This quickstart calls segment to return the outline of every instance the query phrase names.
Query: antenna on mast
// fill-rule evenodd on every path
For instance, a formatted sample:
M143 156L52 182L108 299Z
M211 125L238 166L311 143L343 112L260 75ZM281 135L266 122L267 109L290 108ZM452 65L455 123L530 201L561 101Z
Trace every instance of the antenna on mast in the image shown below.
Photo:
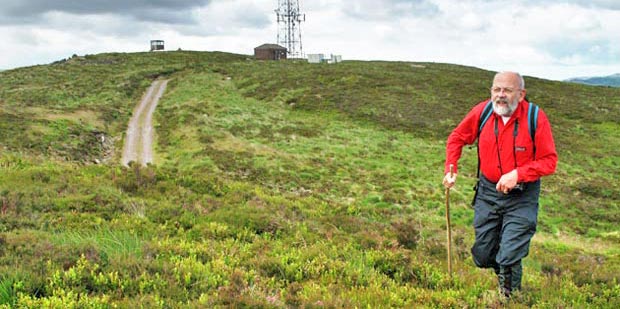
M278 26L277 43L278 44L287 48L288 58L292 59L297 58L304 58L301 39L301 34L300 23L305 21L305 14L300 13L299 4L299 0L278 0L278 9L276 10Z

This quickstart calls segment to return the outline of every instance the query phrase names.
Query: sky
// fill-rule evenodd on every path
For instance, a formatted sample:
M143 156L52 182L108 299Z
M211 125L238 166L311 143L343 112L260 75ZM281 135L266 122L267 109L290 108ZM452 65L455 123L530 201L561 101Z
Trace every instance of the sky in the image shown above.
M494 71L516 70L524 75L555 80L588 76L606 76L620 72L620 0L356 0L299 0L300 10L306 16L300 27L303 52L307 54L317 53L342 55L343 60L378 60L450 63L471 66ZM151 39L164 39L166 50L222 51L252 55L254 47L267 43L277 43L276 0L0 0L0 70L49 63L72 56L108 52L132 52L149 51Z

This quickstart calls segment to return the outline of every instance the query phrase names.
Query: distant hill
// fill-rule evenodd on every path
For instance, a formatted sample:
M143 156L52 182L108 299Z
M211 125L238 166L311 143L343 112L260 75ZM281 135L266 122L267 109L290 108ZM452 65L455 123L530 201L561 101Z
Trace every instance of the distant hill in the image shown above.
M584 84L593 85L603 86L620 87L620 73L602 77L581 77L568 79L565 81Z

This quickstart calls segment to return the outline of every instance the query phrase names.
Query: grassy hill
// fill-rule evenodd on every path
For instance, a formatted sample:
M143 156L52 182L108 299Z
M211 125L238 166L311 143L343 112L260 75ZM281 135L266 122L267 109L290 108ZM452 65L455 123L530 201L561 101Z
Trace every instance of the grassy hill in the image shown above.
M336 65L314 65L296 61L262 62L241 55L200 52L167 52L77 56L56 63L0 72L0 306L43 307L229 307L500 307L493 273L474 268L468 253L473 240L471 200L476 164L475 148L465 150L458 187L452 191L454 277L448 277L445 248L444 193L441 183L446 136L471 107L486 97L493 72L450 64L394 62L346 62ZM620 89L595 87L525 77L529 98L544 108L553 125L560 161L557 174L544 179L538 230L529 257L524 260L524 290L509 303L509 307L617 307L620 303L620 258L619 201ZM155 77L171 79L156 111L156 165L123 167L118 164L125 127L140 96Z

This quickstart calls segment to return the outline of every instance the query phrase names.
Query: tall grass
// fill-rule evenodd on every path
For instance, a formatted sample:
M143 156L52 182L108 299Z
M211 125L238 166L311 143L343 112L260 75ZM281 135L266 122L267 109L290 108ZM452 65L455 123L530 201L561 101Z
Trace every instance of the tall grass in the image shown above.
M2 275L4 276L0 276L0 306L7 306L10 308L16 305L17 301L17 294L14 288L14 286L16 283L14 279L6 275Z
M61 247L77 247L92 246L97 251L110 258L125 258L131 256L137 257L141 256L144 243L136 234L128 231L112 229L108 226L104 226L93 230L74 230L56 233L51 239L52 243Z

